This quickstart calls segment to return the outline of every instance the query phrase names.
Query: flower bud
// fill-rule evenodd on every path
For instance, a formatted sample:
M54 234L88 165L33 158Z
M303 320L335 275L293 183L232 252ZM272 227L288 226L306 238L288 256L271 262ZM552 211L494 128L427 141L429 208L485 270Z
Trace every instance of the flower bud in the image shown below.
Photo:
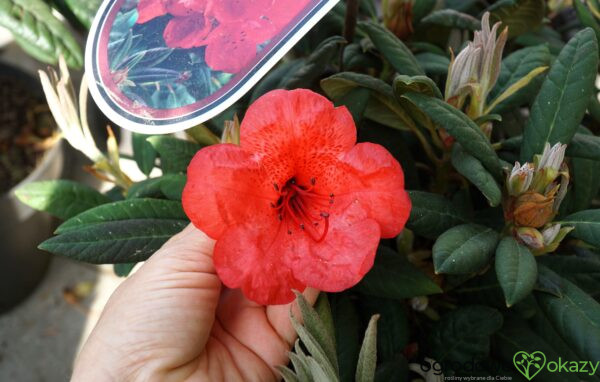
M543 226L550 221L551 221L555 214L553 207L555 189L547 195L542 195L542 194L530 191L519 196L514 202L513 219L517 226L538 228Z
M558 172L563 162L567 145L562 144L560 142L551 147L549 143L546 143L544 150L537 164L537 169L546 169L550 168Z
M516 235L519 240L529 247L535 250L542 250L544 247L544 239L542 234L537 229L529 227L521 227L516 230Z
M513 196L517 196L523 193L528 190L531 183L533 179L534 171L535 167L530 163L525 163L521 166L519 162L515 162L515 164L507 180L507 186L509 194Z
M400 39L407 39L413 32L412 18L413 16L413 0L384 0L382 4L383 16L383 20L386 27Z
M224 128L221 139L221 143L229 143L237 145L241 144L240 143L240 124L236 114L233 120L227 120L224 124Z

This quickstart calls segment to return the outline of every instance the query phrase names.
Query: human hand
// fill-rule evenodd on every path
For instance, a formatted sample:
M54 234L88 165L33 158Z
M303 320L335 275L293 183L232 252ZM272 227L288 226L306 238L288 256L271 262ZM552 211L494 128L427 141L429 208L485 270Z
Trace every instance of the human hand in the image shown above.
M291 304L275 306L260 306L246 299L240 291L223 288L214 268L212 257L214 241L191 225L172 238L116 290L109 300L99 320L76 361L72 381L105 381L109 380L130 381L177 381L188 380L211 381L274 381L279 379L274 366L288 363L287 354L297 336L288 317ZM304 294L308 301L313 303L319 292L313 289L307 289ZM299 316L294 302L294 315Z

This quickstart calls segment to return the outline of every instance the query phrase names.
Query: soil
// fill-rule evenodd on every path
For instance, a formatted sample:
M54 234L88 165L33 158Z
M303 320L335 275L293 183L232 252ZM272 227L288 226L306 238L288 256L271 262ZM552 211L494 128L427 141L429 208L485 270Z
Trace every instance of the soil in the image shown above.
M34 93L27 84L12 76L0 73L0 192L4 193L17 184L33 171L43 156L44 152L56 141L56 125L42 95Z

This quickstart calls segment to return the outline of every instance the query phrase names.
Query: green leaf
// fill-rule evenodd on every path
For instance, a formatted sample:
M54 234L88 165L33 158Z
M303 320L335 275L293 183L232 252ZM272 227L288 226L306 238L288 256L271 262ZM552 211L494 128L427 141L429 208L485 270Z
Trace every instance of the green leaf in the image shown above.
M165 197L172 200L181 200L182 193L187 180L187 176L183 174L167 174L160 177L147 179L143 181L133 184L129 189L127 195L127 199L141 198L145 198L149 197L154 198L160 198Z
M377 359L377 322L379 318L379 315L374 315L369 322L361 348L358 361L356 373L356 382L374 382L375 374Z
M508 26L509 38L515 37L527 32L535 29L541 25L545 14L545 2L542 0L516 0L508 2L504 5L491 10L490 22L501 21L503 26Z
M411 51L407 48L405 44L386 28L380 24L372 21L359 22L359 27L363 29L369 37L375 46L398 73L412 76L425 74L417 61Z
M496 274L505 296L507 306L510 307L530 294L537 280L537 264L534 257L527 247L520 244L512 237L505 237L500 242L496 250L495 266Z
M439 293L443 291L433 281L408 261L405 256L401 255L386 247L380 245L376 256L375 263L371 269L359 283L355 287L357 291L368 295L396 299L402 299Z
M378 322L377 343L378 362L393 361L399 353L401 355L404 349L408 344L410 335L409 325L405 303L402 301L373 297L360 299L361 312L368 317L378 314L380 318Z
M450 62L449 58L444 55L429 52L419 53L420 54L415 55L416 60L426 73L430 76L437 75L446 76L448 72L448 69Z
M103 0L88 0L84 1L78 0L64 0L66 4L76 17L85 27L89 29L98 10Z
M306 327L298 322L290 311L290 317L292 325L305 346L310 353L312 357L308 358L311 373L315 377L314 373L317 372L318 375L324 374L328 380L338 381L337 372L329 360L328 356L324 349L321 346L318 341ZM316 361L318 367L312 366L310 364L310 359Z
M598 40L600 40L600 25L598 21L594 15L590 10L587 5L585 1L579 0L575 0L577 1L573 1L573 6L581 23L585 26L593 29L595 33Z
M80 229L90 225L113 221L121 221L133 219L166 219L187 220L180 201L165 200L157 199L132 199L103 204L83 212L68 220L58 227L55 233L60 234L71 231Z
M525 88L539 75L547 70L547 66L541 66L533 69L523 77L513 84L504 92L499 95L498 98L494 99L484 112L486 114L494 110L498 105L514 96L517 96L519 91Z
M595 300L569 281L563 279L563 298L541 293L537 295L539 304L557 331L562 337L581 358L585 360L596 360L600 359L600 304Z
M136 163L141 172L148 176L154 167L157 153L153 146L147 141L148 135L141 134L133 132L132 137L133 155Z
M337 54L341 45L345 44L346 40L340 36L331 36L320 43L316 48L308 57L302 66L298 67L297 70L287 77L283 85L284 88L291 89L299 87L308 87L308 85L314 82L323 72L326 68L328 64Z
M572 157L583 158L592 160L596 161L600 161L600 137L591 135L587 135L580 133L576 133L573 137L570 143L567 147L566 155Z
M61 53L70 67L80 69L83 64L83 54L80 46L65 25L52 14L52 10L43 0L0 0L0 25L10 30L16 40L26 51L37 59L50 64L56 64Z
M339 369L337 360L334 331L328 331L328 326L326 326L315 309L310 306L302 294L296 291L297 302L303 319L303 324L307 331L312 335L316 342L325 354L329 363L330 363L337 374Z
M495 251L499 238L498 233L492 229L484 226L473 224L464 224L450 229L440 236L436 241L432 250L434 265L436 273L461 274L466 274L476 272L480 270L488 263L491 256Z
M596 247L600 247L600 209L595 209L591 210L586 210L577 212L566 217L559 222L564 226L571 226L575 228L570 234L581 240L582 240Z
M442 100L417 93L411 92L403 95L403 97L411 101L418 107L437 124L447 130L463 147L465 151L481 161L482 164L495 176L500 176L502 170L499 159L487 138L477 125L463 113Z
M220 143L220 138L215 135L205 124L200 124L186 130L185 131L187 136L194 140L197 143L204 146Z
M28 183L16 190L16 195L21 202L37 210L46 212L63 220L68 219L86 210L111 201L111 199L103 194L88 186L71 181L65 180L53 180Z
M260 82L255 86L250 99L250 104L263 95L270 91L278 88L282 88L288 76L295 72L304 65L304 59L296 59L288 62L283 62L264 76Z
M49 239L42 243L39 248L55 254L61 255L82 261L99 264L106 263L128 263L144 261L158 249L171 237L187 226L188 222L184 220L164 219L131 219L120 221L113 221L85 226L81 229L74 229Z
M586 258L577 256L557 255L554 254L540 257L538 261L554 271L560 273L562 277L566 278L575 284L580 288L593 297L600 296L600 290L597 285L600 285L600 261L595 260L590 258Z
M169 136L153 136L147 139L158 153L161 160L161 166L164 172L169 173L179 173L186 172L189 163L198 150L202 149L202 146L196 143L190 141L179 139Z
M570 212L580 211L589 208L593 200L598 194L600 190L600 161L580 158L572 158L570 169L572 186L570 194L571 199L570 208Z
M120 264L115 264L113 265L113 269L116 275L120 277L127 277L133 269L137 263L122 263Z
M338 106L342 105L346 107L352 115L354 121L357 124L362 120L365 110L369 102L370 92L367 88L358 87L349 91L349 92L337 99L334 106Z
M491 207L499 206L502 198L502 191L492 175L485 169L479 160L464 151L460 144L456 143L453 148L451 160L454 167L458 172L464 176L476 187L480 190L487 199Z
M554 144L558 142L568 144L575 133L585 111L594 87L598 63L598 45L593 31L588 28L577 33L562 50L552 66L533 104L530 117L524 131L524 137L521 149L521 161L530 161L535 154L541 154L546 143Z
M451 9L442 9L432 12L421 20L421 23L425 24L436 25L452 28L464 29L473 31L481 29L481 22L476 18L468 14Z
M440 363L449 361L462 362L483 358L489 356L490 346L490 337L502 327L503 317L497 310L486 306L476 305L461 306L456 310L446 313L434 326L431 332L429 340L433 358Z
M430 96L434 96L441 99L443 98L441 92L433 80L426 76L415 76L398 75L394 78L393 87L395 96L399 99L401 95L407 92L413 92L422 93Z
M463 208L454 204L440 195L421 191L409 191L409 195L412 205L410 216L407 222L407 227L419 235L430 239L434 239L454 226L468 222L467 214Z
M507 91L511 87L533 70L540 67L549 66L551 61L551 56L547 45L538 45L531 47L523 48L512 53L502 60L501 69L496 84L490 93L489 99L494 100ZM499 103L495 106L490 108L493 112L498 113L517 107L533 99L542 82L542 76L536 77L523 88L508 98Z

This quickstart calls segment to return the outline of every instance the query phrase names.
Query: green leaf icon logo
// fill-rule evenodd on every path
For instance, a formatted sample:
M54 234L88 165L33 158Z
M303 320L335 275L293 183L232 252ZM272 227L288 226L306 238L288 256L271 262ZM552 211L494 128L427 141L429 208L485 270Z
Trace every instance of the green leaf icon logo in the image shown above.
M536 351L532 353L528 353L524 351L520 351L515 354L513 358L513 362L517 370L523 374L528 380L532 380L544 367L546 363L546 357L544 353L540 351Z

